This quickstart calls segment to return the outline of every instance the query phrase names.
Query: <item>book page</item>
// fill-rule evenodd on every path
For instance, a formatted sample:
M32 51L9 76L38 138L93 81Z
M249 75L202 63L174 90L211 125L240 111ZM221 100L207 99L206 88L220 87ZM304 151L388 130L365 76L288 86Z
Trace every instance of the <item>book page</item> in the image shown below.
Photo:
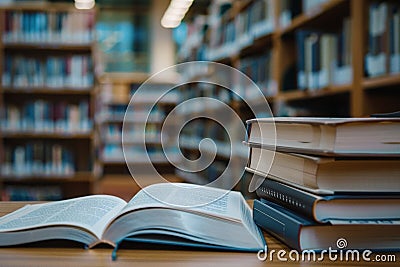
M203 213L221 218L239 221L241 220L241 212L239 203L242 199L240 193L234 191L230 191L209 187L180 183L162 183L149 186L142 190L131 199L126 207L122 210L121 214L138 209L151 208L168 208L180 210L190 210L188 211Z
M106 225L127 203L121 199L113 196L101 195L90 196L61 201L46 203L42 204L28 205L12 213L0 218L0 232L15 231L32 228L54 225L69 225L81 227L87 229L95 234L99 240Z

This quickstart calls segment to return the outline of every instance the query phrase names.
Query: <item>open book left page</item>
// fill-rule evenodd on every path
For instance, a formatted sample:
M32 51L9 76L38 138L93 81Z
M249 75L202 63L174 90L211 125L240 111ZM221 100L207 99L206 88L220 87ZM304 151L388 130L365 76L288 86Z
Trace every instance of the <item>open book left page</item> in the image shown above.
M41 204L27 205L16 211L0 218L0 246L7 246L28 243L38 241L54 239L64 239L76 241L84 244L89 245L99 242L103 232L109 221L117 215L127 204L124 200L114 196L104 195L94 195L66 200Z

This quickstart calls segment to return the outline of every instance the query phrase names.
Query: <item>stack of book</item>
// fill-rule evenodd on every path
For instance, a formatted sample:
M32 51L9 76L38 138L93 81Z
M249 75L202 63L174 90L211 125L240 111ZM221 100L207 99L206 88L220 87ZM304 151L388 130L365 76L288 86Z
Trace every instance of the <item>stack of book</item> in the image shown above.
M246 143L251 148L247 170L255 175L251 185L255 188L259 199L254 201L254 219L257 224L296 250L351 249L399 249L400 242L400 118L354 118L350 119L318 118L271 118L247 120L248 128Z

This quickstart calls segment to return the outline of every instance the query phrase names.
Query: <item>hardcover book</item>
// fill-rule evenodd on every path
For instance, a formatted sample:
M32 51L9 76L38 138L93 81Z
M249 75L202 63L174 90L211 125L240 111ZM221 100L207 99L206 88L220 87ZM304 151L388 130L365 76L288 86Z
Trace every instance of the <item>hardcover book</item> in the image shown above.
M293 212L304 216L308 219L322 223L329 222L333 220L389 220L393 219L400 220L400 194L393 195L387 194L347 194L319 195L309 192L300 189L271 179L265 179L264 180L262 184L256 191L258 197L267 200L283 207Z
M266 147L275 148L279 151L318 155L333 156L400 156L400 118L323 118L301 117L278 117L274 118L251 119L247 121L247 142L261 145Z
M400 220L375 220L371 221L365 220L336 220L326 224L317 223L307 219L291 211L273 203L265 200L261 201L255 200L253 208L254 220L256 224L282 241L289 246L300 251L307 250L313 250L317 251L340 248L351 249L388 250L398 250L400 246ZM338 241L345 240L348 245L345 247L337 247Z
M357 158L345 157L320 157L301 154L277 152L260 147L254 147L254 145L250 145L250 156L248 164L249 169L260 173L264 176L276 177L280 180L285 181L315 190L319 189L334 192L400 192L400 158L390 157L361 157Z

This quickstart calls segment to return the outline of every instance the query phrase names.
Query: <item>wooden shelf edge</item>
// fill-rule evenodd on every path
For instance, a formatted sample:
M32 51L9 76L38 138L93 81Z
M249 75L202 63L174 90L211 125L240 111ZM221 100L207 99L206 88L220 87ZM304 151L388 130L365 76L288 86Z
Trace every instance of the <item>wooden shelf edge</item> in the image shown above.
M286 27L277 30L277 31L280 35L284 35L289 33L306 24L314 20L328 12L334 8L336 8L347 2L347 0L330 0L330 1L319 6L314 7L314 8L306 13L302 13L293 19L291 24Z
M81 133L83 134L77 133L32 133L34 132L26 133L20 133L16 132L16 133L4 131L2 133L2 138L15 139L26 139L33 138L54 139L92 139L94 134L90 133Z
M284 101L290 101L306 99L321 97L327 96L331 96L337 94L345 93L347 92L351 92L351 87L353 87L349 84L345 84L347 85L330 86L320 89L315 90L315 91L308 90L302 91L304 90L296 90L284 92L279 93L277 96L278 99Z
M25 183L44 182L52 183L75 182L93 182L95 179L94 175L90 172L77 172L71 176L63 176L53 175L43 176L39 175L29 176L1 176L0 179L1 182L14 183Z
M3 87L0 89L4 92L2 93L13 94L37 94L58 95L87 95L91 93L92 92L94 87L80 88L69 88L65 87L61 88L39 87L35 88L36 87L25 87L27 88L19 87L16 88L12 87Z
M368 89L380 87L386 87L391 86L400 85L400 75L398 72L397 74L393 74L385 76L370 78L364 78L362 84L362 85L364 89Z
M117 72L111 73L103 73L97 76L101 84L102 83L111 83L118 84L137 83L142 83L147 80L150 76L150 74L149 73L139 72Z
M17 42L5 42L7 43L3 43L3 49L27 50L55 50L60 51L58 50L65 51L88 51L88 52L92 50L93 44L91 43L81 43L83 44L75 43L47 43L45 42L39 43Z

